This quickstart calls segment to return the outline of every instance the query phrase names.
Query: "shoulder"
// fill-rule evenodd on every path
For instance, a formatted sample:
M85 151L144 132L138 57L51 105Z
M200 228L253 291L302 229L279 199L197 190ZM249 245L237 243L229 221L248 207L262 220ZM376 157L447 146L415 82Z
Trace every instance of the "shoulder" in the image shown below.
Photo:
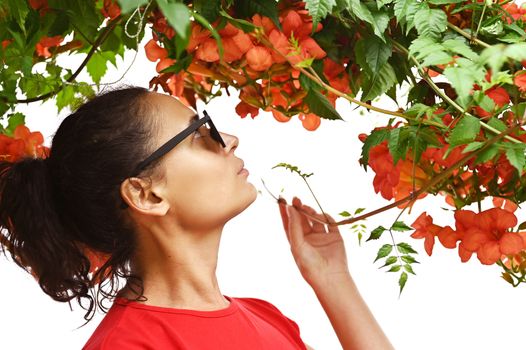
M129 332L130 328L125 325L126 321L128 308L119 306L114 304L102 320L82 349L85 350L101 350L120 349L124 348L129 349L136 349L136 347L130 346L134 344L134 339L137 335L133 332Z
M253 312L268 319L268 318L272 319L276 321L281 321L294 328L295 328L299 334L299 327L296 322L291 319L282 313L275 305L268 301L262 299L256 298L235 298L241 305L252 312Z

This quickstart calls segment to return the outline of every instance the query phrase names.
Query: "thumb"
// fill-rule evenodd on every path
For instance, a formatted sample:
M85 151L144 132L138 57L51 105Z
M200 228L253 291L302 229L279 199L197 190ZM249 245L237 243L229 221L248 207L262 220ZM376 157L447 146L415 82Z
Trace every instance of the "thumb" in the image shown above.
M302 219L299 212L292 206L287 205L287 211L289 215L289 226L288 226L290 242L292 246L299 246L303 243L304 239L304 232L301 221Z
M283 225L284 229L288 236L289 224L289 219L286 207L287 207L287 203L285 199L281 197L278 200L279 209Z

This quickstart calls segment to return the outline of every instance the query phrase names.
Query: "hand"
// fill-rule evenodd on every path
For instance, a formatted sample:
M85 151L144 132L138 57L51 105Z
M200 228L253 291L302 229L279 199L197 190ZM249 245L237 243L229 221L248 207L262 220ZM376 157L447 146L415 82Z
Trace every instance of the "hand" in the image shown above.
M314 220L308 216L314 217L325 222L334 223L335 221L332 217L327 214L327 218L322 214L316 212L313 208L302 204L298 197L294 197L290 207L282 197L278 202L281 216L294 259L304 279L312 286L324 284L328 277L332 277L335 274L349 274L346 252L344 242L337 225L329 225L327 229L324 224Z

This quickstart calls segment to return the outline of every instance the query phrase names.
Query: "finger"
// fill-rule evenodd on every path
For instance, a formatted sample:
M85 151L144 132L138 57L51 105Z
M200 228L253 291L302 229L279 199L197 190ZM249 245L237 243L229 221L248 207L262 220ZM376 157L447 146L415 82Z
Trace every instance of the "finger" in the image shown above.
M331 233L340 233L338 225L334 225L328 224L328 232ZM331 223L335 223L336 222L332 216L328 214L325 215L329 218L329 222Z
M301 219L300 215L296 209L292 206L287 206L287 211L289 215L289 235L291 246L300 247L304 240L304 231L301 223Z
M293 197L292 205L295 207L299 214L301 219L301 223L303 230L304 233L308 233L312 232L312 227L310 223L310 222L305 215L301 214L301 212L303 204L302 204L300 199L296 197Z
M311 222L312 226L312 231L318 233L326 233L327 231L324 224L320 222L316 221L309 217L306 218ZM304 205L303 210L310 215L316 217L317 219L318 215L314 209L308 206Z
M278 202L280 214L282 221L283 227L287 237L288 238L290 244L289 231L289 217L286 209L287 205L286 200L280 197L280 201L279 199Z
M328 228L328 233L339 233L339 226L337 225L331 225L331 223L335 223L336 222L333 217L326 213L324 214L317 213L314 209L309 206L305 205L302 206L310 213L308 214L310 214L326 223L326 224ZM324 228L324 233L325 231L325 225L321 224ZM313 230L315 226L313 222Z

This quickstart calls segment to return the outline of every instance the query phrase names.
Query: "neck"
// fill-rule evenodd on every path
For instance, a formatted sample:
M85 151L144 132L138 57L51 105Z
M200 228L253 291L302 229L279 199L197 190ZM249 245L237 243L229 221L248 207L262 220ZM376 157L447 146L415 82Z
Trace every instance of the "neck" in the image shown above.
M170 231L150 227L147 234L139 235L137 244L138 248L133 264L132 271L142 279L144 289L143 294L147 299L146 304L177 308L200 310L211 310L225 308L229 303L221 293L216 276L216 271L220 238L223 227L206 232L193 232L180 230ZM130 299L134 296L128 285L121 295Z

